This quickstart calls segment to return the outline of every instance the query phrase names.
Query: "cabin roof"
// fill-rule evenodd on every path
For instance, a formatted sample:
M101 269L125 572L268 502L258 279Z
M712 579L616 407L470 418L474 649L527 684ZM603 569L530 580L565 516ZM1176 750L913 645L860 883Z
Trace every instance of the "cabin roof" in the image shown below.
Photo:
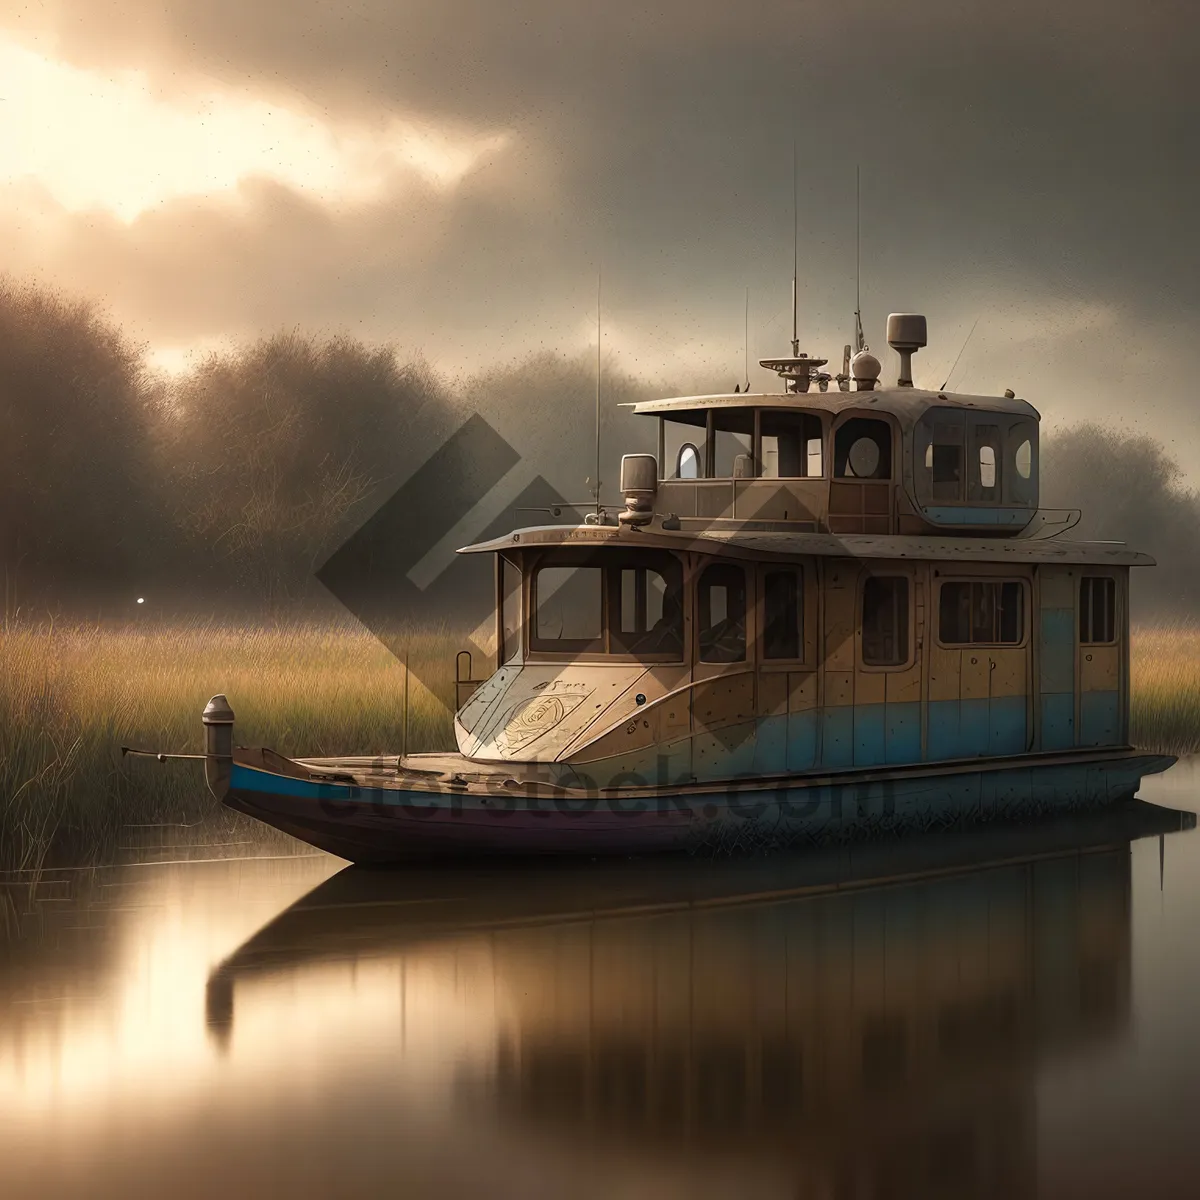
M611 546L692 550L703 553L755 558L811 556L944 562L1003 562L1146 566L1156 565L1151 555L1129 549L1124 543L1078 541L1061 538L969 538L956 536L848 535L749 529L736 524L725 528L666 530L657 527L637 529L599 525L530 527L487 541L461 548L458 553L480 553L529 548Z
M620 406L631 408L635 414L665 415L711 408L764 408L810 410L838 413L850 409L876 409L893 415L903 421L914 423L929 409L936 407L1006 413L1039 420L1040 413L1025 400L1014 398L968 395L911 388L877 388L869 391L839 391L795 393L786 392L723 394L677 397L625 403Z

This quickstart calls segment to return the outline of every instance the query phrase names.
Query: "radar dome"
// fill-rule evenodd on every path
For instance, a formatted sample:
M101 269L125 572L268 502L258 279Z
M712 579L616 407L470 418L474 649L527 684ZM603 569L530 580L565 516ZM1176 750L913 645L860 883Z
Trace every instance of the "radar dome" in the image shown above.
M868 351L863 350L855 354L850 363L851 374L856 384L857 390L871 390L881 374L881 364L878 358Z

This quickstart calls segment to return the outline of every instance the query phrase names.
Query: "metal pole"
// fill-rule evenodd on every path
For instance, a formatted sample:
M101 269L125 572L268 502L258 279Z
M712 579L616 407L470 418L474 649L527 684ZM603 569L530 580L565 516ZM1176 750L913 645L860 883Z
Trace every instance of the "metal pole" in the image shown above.
M799 353L798 324L798 213L797 170L797 151L795 138L793 144L793 230L794 256L792 288L792 357L798 357Z
M597 277L597 357L595 415L595 490L596 516L600 515L601 461L601 286L601 272L598 268Z
M750 384L749 377L749 360L748 327L749 297L750 293L747 286L745 296L744 340L745 376L745 391L749 391Z

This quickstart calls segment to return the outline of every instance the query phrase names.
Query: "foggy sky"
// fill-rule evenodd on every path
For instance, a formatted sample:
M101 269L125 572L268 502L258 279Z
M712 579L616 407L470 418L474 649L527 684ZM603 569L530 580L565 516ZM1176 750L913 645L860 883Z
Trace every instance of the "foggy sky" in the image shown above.
M884 350L883 320L892 309L927 312L932 345L916 359L918 383L940 385L974 321L980 321L952 382L960 390L998 392L1010 385L1052 424L1086 415L1119 421L1162 438L1188 469L1200 446L1191 375L1175 366L1191 348L1200 302L1200 101L1194 81L1200 18L1184 0L969 3L958 0L824 2L679 0L600 4L578 0L43 0L0 0L0 33L45 56L109 77L144 70L164 105L211 93L262 100L334 130L380 130L397 117L464 143L491 145L460 181L443 187L415 170L389 169L374 195L322 198L269 175L246 175L235 192L175 195L127 220L101 209L68 212L32 178L0 185L1 269L101 297L117 318L163 354L296 325L394 341L453 371L550 347L576 353L594 338L596 270L603 267L605 348L627 370L670 379L728 369L728 388L742 379L744 289L750 288L750 357L785 351L790 331L793 137L799 146L801 348L838 360L854 311L854 167L862 167L862 293L868 341ZM0 121L43 122L0 84ZM755 367L755 385L775 386Z

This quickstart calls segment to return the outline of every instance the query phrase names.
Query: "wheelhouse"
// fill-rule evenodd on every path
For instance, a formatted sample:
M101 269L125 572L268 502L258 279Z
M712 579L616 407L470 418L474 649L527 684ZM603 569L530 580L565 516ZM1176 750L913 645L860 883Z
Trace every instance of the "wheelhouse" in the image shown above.
M990 535L1016 533L1029 524L1038 508L1038 413L1019 399L960 396L897 388L855 392L703 396L636 403L634 412L658 417L658 479L655 511L685 519L786 521L800 528L838 533L921 533L955 528Z

